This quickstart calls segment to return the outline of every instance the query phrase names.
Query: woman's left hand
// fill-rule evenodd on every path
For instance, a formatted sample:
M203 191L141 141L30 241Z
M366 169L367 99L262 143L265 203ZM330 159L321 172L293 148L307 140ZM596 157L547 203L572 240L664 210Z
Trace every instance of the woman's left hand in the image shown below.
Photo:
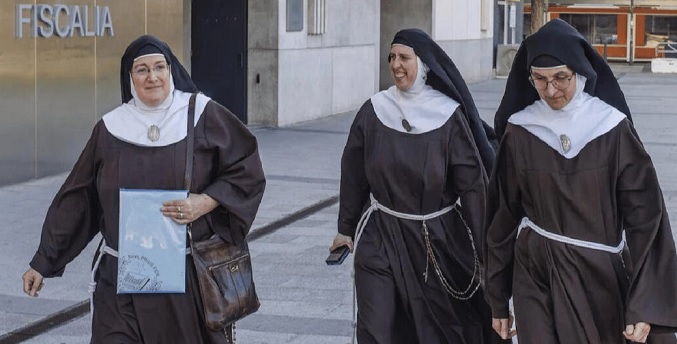
M626 338L627 339L633 342L642 343L646 343L647 338L651 328L650 324L643 322L639 322L635 324L626 325L626 329L623 333Z
M190 193L188 198L168 201L163 204L161 211L164 216L171 217L176 222L180 224L187 224L192 222L216 208L218 206L218 202L206 194L196 194Z

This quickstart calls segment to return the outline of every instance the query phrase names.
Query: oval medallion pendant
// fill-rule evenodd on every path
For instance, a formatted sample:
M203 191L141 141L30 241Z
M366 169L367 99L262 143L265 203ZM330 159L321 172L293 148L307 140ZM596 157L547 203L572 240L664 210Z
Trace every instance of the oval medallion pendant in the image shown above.
M563 151L566 153L570 150L571 146L571 142L569 138L564 134L560 135L560 140Z
M147 136L149 140L154 142L158 140L159 140L160 134L160 129L159 127L155 125L151 125L148 130L147 135Z
M410 132L412 128L408 121L406 119L402 119L402 125L404 129L408 132Z

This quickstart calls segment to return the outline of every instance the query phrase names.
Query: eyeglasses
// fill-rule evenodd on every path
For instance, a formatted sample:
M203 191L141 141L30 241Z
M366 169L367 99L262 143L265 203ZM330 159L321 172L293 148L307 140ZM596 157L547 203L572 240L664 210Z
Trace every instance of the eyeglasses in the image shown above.
M575 71L571 76L559 76L549 81L543 77L530 75L529 78L530 83L538 90L547 90L548 84L552 84L553 87L558 90L565 90L570 84L570 80L576 75Z
M139 77L144 78L148 76L152 70L154 73L163 75L168 71L169 67L169 65L165 63L161 63L156 65L151 68L149 68L145 66L140 66L134 70L130 72L130 73L134 74Z

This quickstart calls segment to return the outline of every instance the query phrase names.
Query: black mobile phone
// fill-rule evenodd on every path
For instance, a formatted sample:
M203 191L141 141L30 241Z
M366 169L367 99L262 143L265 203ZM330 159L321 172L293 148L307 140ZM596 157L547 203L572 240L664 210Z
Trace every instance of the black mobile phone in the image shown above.
M350 252L349 247L347 246L341 246L330 252L330 253L326 260L326 264L329 265L339 265L343 263L343 262Z

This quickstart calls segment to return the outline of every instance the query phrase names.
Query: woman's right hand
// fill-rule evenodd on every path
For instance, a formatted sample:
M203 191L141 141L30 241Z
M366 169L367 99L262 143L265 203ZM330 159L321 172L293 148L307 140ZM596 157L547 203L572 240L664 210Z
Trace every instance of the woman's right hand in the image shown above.
M338 233L337 233L336 237L335 237L331 246L329 249L330 252L339 247L344 246L348 246L350 250L351 254L353 251L353 242L351 237Z
M630 324L626 326L626 330L623 333L626 338L627 339L633 342L642 343L646 343L648 335L650 332L651 328L650 324L643 322L639 322L635 324Z
M492 327L496 332L502 339L510 339L518 333L515 329L511 329L513 324L514 318L511 313L508 318L492 318Z
M44 279L42 275L38 272L32 268L30 268L22 275L23 283L23 289L26 294L32 297L37 297L39 296L38 292L41 290L44 285Z

